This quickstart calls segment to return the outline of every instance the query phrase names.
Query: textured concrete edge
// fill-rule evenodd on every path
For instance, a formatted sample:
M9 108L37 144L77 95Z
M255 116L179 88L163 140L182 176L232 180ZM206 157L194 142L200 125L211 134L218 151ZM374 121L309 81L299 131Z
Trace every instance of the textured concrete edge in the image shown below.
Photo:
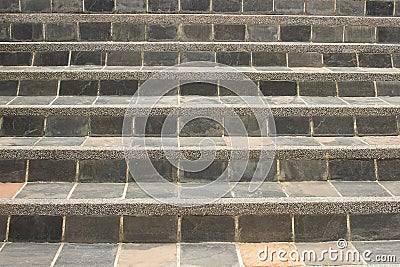
M218 14L58 14L56 13L52 14L41 13L37 14L0 14L0 22L40 22L44 23L51 22L63 22L67 21L84 22L128 22L151 23L185 23L192 24L196 23L203 24L217 23L226 24L275 24L296 25L300 24L325 25L340 25L347 24L373 26L400 26L400 18L394 17L365 17L343 16L315 16L293 15L250 15Z
M57 146L38 147L26 146L6 146L0 147L0 157L3 159L71 159L79 160L102 159L123 159L126 157L130 159L143 159L148 158L156 160L159 159L165 159L168 152L168 159L198 159L202 152L204 159L213 159L220 160L258 158L270 158L274 156L280 159L387 159L400 158L400 145L371 145L369 146L314 146L280 146L267 148L255 147L246 148L242 150L239 148L234 150L224 147L208 147L211 153L207 153L207 147L202 147L202 151L190 148L164 147L163 149L154 147L146 147L132 148L128 151L123 147L85 147L73 146L69 147Z
M111 215L221 215L244 215L251 214L255 215L278 214L371 214L400 213L400 197L372 197L370 198L275 198L253 199L221 199L214 203L206 204L200 200L181 200L174 202L169 199L170 204L160 203L151 199L123 200L106 200L102 199L88 200L0 200L0 215Z
M138 51L179 51L183 52L187 51L194 52L192 51L239 52L256 52L260 51L265 52L294 52L298 53L309 52L332 53L354 53L358 52L373 53L400 53L400 44L379 44L357 43L350 44L336 43L297 43L275 42L267 43L245 42L0 42L0 50L14 52L51 51Z

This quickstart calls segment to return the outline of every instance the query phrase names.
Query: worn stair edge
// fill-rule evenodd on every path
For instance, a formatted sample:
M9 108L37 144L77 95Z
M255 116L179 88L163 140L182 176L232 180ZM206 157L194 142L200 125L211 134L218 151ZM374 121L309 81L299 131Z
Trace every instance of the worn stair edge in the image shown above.
M297 25L301 24L314 25L349 25L382 26L400 26L400 18L396 17L366 17L344 16L321 16L299 15L273 15L215 14L66 14L56 13L50 14L46 13L28 14L15 14L10 13L6 14L0 14L0 22L39 22L46 23L51 22L53 23L70 21L81 22L126 22L149 23L167 23L208 24L214 23L223 24L274 24Z

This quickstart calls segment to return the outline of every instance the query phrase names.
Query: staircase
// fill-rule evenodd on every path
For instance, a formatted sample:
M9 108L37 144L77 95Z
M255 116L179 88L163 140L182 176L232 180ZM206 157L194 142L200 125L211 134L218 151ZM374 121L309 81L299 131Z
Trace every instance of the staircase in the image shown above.
M0 5L0 177L0 253L0 266L183 266L292 266L400 264L400 7L397 1L343 0L1 0ZM373 254L349 261L342 259L305 259L282 261L277 258L260 259L268 253L264 249L302 252L314 249L318 255L330 248L357 254L370 250ZM210 163L200 171L191 172L182 167L187 162ZM159 95L159 85L173 89L163 96ZM246 133L235 131L235 125L243 125ZM162 179L149 170L149 161ZM255 178L259 189L250 190ZM241 89L233 93L229 86ZM167 130L161 127L168 121Z

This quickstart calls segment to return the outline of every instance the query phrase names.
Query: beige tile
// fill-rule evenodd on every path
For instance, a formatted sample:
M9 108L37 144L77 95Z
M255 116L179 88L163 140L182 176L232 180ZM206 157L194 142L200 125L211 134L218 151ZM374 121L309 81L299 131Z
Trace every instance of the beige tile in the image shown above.
M13 197L21 188L23 185L23 183L0 183L0 199L9 199Z
M295 262L291 261L289 256L288 256L290 252L296 250L293 244L287 243L247 243L245 244L243 243L238 245L239 247L244 266L248 267L267 266L285 267L288 266L306 266L301 262ZM262 250L268 252L269 257L265 261L259 260L259 253ZM284 261L280 261L277 255L279 251L286 251L286 258L289 260L285 262ZM263 252L260 256L262 257L265 255ZM277 251L271 256L273 251Z
M118 262L118 266L123 267L141 267L141 266L145 267L150 266L155 267L160 266L161 267L177 266L177 251L176 244L123 244L122 247Z

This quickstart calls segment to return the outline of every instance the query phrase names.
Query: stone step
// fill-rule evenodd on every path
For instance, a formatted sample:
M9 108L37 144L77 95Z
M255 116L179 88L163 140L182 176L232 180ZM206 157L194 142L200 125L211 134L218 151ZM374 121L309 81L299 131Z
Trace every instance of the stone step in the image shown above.
M254 177L271 181L290 181L331 180L393 181L400 180L398 172L400 154L399 137L284 137L268 138L244 138L240 137L222 138L206 138L209 142L199 147L200 141L205 138L179 138L179 146L177 138L134 138L132 144L121 138L87 137L89 138L53 137L36 138L32 137L18 138L0 138L1 182L48 181L125 182L132 180L132 176L145 182L158 180L153 171L148 170L149 160L161 176L170 181L179 182L210 182L220 177L224 179L249 181ZM193 172L177 166L185 164L186 160L195 160L198 164L208 164L198 172ZM129 173L127 164L133 173Z
M5 14L1 16L3 30L0 39L2 41L122 41L190 41L194 42L221 41L264 42L303 42L332 43L400 43L400 22L399 18L369 17L301 16L242 15L220 15L194 14L190 15L176 14L127 14L121 15L111 14Z
M356 241L373 240L399 240L398 224L400 219L399 198L399 182L384 183L370 182L325 182L303 183L264 183L255 194L248 194L248 184L239 184L230 191L236 197L229 196L219 199L209 196L186 194L181 189L179 198L160 198L156 200L145 195L136 184L79 184L65 183L41 184L29 183L24 185L15 198L0 200L0 237L6 241L17 242L115 243L122 242L146 243L205 242L314 242L333 241L344 239ZM182 184L182 188L189 188ZM160 185L155 184L153 189Z

